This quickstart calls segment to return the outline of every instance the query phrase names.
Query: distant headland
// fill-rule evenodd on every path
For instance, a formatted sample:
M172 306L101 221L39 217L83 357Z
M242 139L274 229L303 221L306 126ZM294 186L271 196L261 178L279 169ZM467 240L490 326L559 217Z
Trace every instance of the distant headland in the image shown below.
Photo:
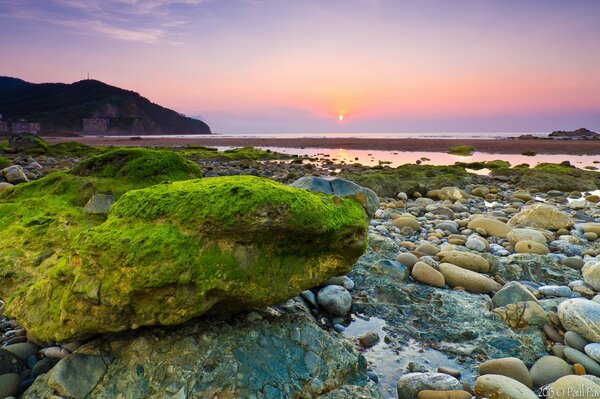
M96 80L87 79L70 84L58 83L49 83L35 84L16 78L0 76L0 133L38 133L42 135L94 135L129 134L144 135L167 134L211 134L210 126L200 120L191 118L156 104L136 92L112 86Z

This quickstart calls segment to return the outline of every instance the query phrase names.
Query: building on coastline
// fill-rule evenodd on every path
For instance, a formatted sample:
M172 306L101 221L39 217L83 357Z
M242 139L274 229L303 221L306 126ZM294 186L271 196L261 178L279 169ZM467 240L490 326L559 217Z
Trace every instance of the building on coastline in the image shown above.
M84 118L82 121L82 128L83 126L82 132L87 134L94 133L107 133L110 123L110 118Z
M4 115L0 114L0 133L21 134L32 134L37 135L40 130L40 123L36 122L31 122L23 120L17 121L13 121L3 120L3 116Z

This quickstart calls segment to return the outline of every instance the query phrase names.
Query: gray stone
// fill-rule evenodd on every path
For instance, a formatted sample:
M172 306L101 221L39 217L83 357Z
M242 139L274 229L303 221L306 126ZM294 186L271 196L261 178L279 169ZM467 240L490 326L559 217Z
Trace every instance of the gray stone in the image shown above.
M525 385L518 381L503 375L491 374L487 374L477 378L474 388L474 391L478 398L516 399L537 399L538 397Z
M566 300L558 306L558 315L561 322L565 329L576 332L584 338L591 342L600 342L600 304L586 299L578 298Z
M22 167L18 165L12 165L0 171L0 175L4 177L8 183L15 184L21 183L29 181Z
M88 201L84 208L85 213L98 215L101 214L108 214L111 206L116 200L113 195L105 194L96 194Z
M297 180L290 184L291 187L302 188L314 192L319 192L330 195L334 195L340 197L345 197L354 199L360 203L365 209L369 216L373 216L380 206L380 202L376 193L371 190L344 179L336 178L330 180L311 176L306 176Z
M485 252L486 250L486 246L484 242L477 238L473 236L470 236L467 240L465 244L465 246L469 249L480 252Z
M494 307L501 307L513 303L531 301L537 302L536 298L527 287L520 283L515 281L511 281L505 285L493 296L492 301Z
M587 373L600 377L600 365L595 360L578 350L570 347L565 347L563 352L565 356L570 362L575 363L579 363L583 365Z
M397 384L398 399L413 399L417 397L418 392L425 390L445 391L450 390L462 390L463 388L462 384L455 378L449 375L441 373L429 373L410 373L405 375L400 378Z
M0 375L0 398L5 398L13 396L16 396L19 391L20 378L18 374L13 373L4 374Z
M564 376L573 374L572 368L567 362L560 358L555 356L544 356L534 363L530 370L531 377L534 387L540 387L549 384Z
M567 331L564 336L565 343L572 348L576 349L579 351L583 352L585 347L589 342L582 337L580 335L573 331Z
M598 362L600 362L600 344L598 343L590 343L585 346L584 350L587 355L591 358Z
M302 298L315 308L319 307L318 306L317 301L315 294L312 291L308 290L306 290L301 293Z
M596 291L600 291L600 262L594 261L590 262L586 262L582 269L582 274L585 281Z
M63 359L53 368L49 377L49 386L55 390L60 395L71 398L78 399L83 399L93 390L96 385L108 370L107 365L102 357L90 355L78 354L73 354Z
M11 352L5 350L5 348L0 348L0 374L13 373L20 373L25 367L25 361L16 355Z
M409 269L403 264L392 260L383 259L373 264L372 267L375 272L399 279L400 280L404 280L408 277L409 273Z
M36 345L26 342L21 343L17 343L12 345L5 346L3 349L12 353L26 361L30 357L36 355L38 351L38 347Z
M548 296L552 296L569 298L572 297L573 293L569 287L565 286L550 285L546 286L539 287L538 291L543 295Z
M335 285L330 285L320 289L317 296L319 305L325 309L330 314L338 316L344 316L349 312L352 304L352 298L349 292L344 287Z
M366 362L349 339L337 334L331 334L319 327L302 301L292 300L269 310L258 311L263 319L249 322L245 317L232 316L226 319L222 317L195 319L181 326L145 328L116 336L101 336L79 348L76 354L103 355L103 359L112 359L105 374L85 399L134 398L187 398L314 398L347 386L349 392L355 391L350 386L364 387L368 385ZM39 399L56 394L48 383L49 378L41 375L24 395L22 399ZM338 399L355 399L361 396L329 396ZM77 378L88 378L79 370Z

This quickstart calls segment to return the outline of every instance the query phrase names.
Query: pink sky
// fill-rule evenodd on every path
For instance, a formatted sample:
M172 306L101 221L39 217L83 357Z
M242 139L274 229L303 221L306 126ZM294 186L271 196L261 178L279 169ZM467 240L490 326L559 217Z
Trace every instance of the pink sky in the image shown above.
M7 0L0 5L0 73L34 82L81 80L89 71L92 77L110 84L137 91L152 101L192 116L201 116L217 132L295 132L356 131L362 132L461 131L541 131L582 127L600 130L600 23L600 3L595 1L439 1L333 0L329 1L255 0L91 0L83 3L74 0L24 1ZM343 125L337 122L339 112L346 115Z

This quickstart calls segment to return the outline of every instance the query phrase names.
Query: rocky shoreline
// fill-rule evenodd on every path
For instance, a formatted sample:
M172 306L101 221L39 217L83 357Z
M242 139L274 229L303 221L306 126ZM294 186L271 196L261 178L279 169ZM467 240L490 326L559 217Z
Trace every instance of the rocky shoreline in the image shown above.
M270 152L238 152L234 156L203 149L179 151L191 164L170 155L155 171L158 177L136 176L129 166L156 160L157 153L145 149L133 160L131 150L84 149L87 153L59 155L51 152L5 152L0 185L0 273L2 298L0 328L0 397L39 398L312 398L578 398L600 396L600 211L598 194L599 174L562 165L544 165L536 169L494 166L490 176L469 175L462 167L430 167L413 165L397 168L336 164L328 160L284 159ZM333 199L332 207L348 206L346 213L354 213L353 200L364 208L366 248L355 255L349 250L338 266L323 270L320 265L340 258L346 248L360 247L360 234L347 218L329 234L317 227L327 219L324 212L316 222L309 218L296 227L279 227L271 222L286 206L283 201L274 213L247 214L231 223L225 235L244 245L235 254L254 274L243 277L219 271L222 281L248 280L244 286L219 286L215 302L223 310L202 315L175 298L197 295L185 290L193 280L196 288L208 278L191 276L171 282L127 283L117 279L120 290L132 293L122 305L116 300L107 308L122 318L111 320L110 313L95 313L119 293L83 280L80 270L88 270L109 281L106 273L117 258L130 269L139 263L158 275L173 267L176 276L182 273L171 254L179 243L167 239L128 247L140 222L147 235L159 236L166 222L188 237L191 225L214 235L228 225L220 212L221 227L177 213L183 208L173 206L154 213L139 213L136 209L156 210L189 193L188 179L203 176L198 181L228 184L228 210L248 198L237 192L265 178L284 184L262 186L256 193L291 193ZM296 281L282 303L278 294L261 303L251 282L281 293L273 256L263 270L257 253L284 254L273 245L287 245L302 261L287 255L281 266L300 264L306 276L282 274L284 281ZM124 233L109 244L124 249L119 257L101 239L120 229ZM83 211L95 195L111 195L113 199ZM131 329L102 329L125 321L137 324ZM241 308L224 299L225 290L249 308ZM63 242L77 230L74 250ZM78 203L65 207L64 198L77 194ZM53 290L30 289L46 280ZM185 258L187 242L174 252ZM320 212L316 207L299 211L303 215ZM162 267L150 267L157 253L161 263ZM76 296L55 296L70 289ZM302 234L315 238L305 246ZM53 320L57 300L62 310ZM328 250L335 256L321 262ZM289 213L280 223L297 217ZM274 238L262 245L270 231ZM185 267L195 268L192 257ZM118 268L122 277L131 272ZM69 262L59 270L63 258Z

